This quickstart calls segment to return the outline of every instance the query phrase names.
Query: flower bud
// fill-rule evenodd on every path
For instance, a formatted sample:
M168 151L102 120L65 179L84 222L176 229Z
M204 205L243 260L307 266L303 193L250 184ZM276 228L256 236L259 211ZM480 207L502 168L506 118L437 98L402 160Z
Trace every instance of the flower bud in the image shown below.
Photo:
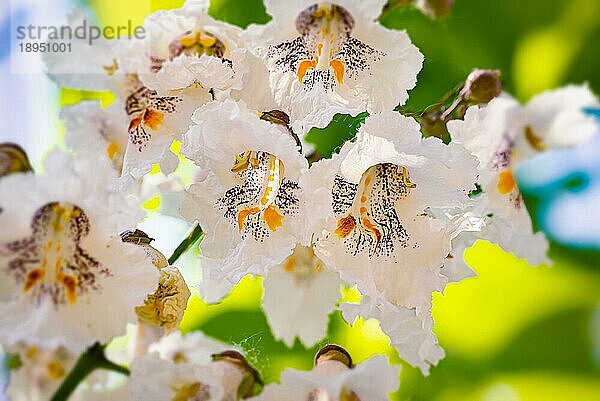
M263 386L263 382L258 371L253 367L249 363L244 356L240 352L233 350L229 350L216 354L212 354L213 364L224 363L243 373L240 381L235 383L234 387L237 387L237 395L238 399L242 399L249 398L257 394L259 390ZM227 387L227 383L223 384ZM224 377L227 376L225 373Z
M416 5L421 11L430 17L435 19L442 18L448 15L451 11L454 5L454 0L417 0Z
M431 136L439 138L444 141L448 140L449 136L449 132L448 132L445 119L443 117L443 113L439 110L434 109L426 112L422 115L419 121L425 136Z
M19 172L25 172L32 171L32 168L30 164L26 153L20 146L12 143L0 143L0 177Z
M339 346L333 344L329 344L319 350L315 357L315 367L326 361L334 360L342 363L349 368L353 367L352 359L349 353L343 348Z
M499 70L488 70L476 69L470 73L461 92L461 96L468 101L477 104L487 103L497 96L499 96L502 91L502 85Z

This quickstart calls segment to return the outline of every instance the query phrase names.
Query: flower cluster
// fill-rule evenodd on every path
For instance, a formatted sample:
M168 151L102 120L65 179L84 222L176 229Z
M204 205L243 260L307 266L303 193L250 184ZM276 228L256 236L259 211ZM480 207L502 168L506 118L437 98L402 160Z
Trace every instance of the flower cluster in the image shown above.
M297 339L311 347L326 337L329 314L338 308L347 322L376 318L403 360L427 373L444 355L433 332L432 294L473 274L462 255L478 239L488 240L534 265L549 263L546 237L534 229L514 173L520 162L539 152L579 144L592 136L597 126L582 110L599 104L586 86L572 86L541 94L523 106L500 88L497 71L475 71L455 94L452 106L416 113L399 113L416 81L424 58L405 32L387 29L377 22L386 0L264 1L272 22L242 29L211 18L205 1L188 0L181 9L154 12L144 23L146 38L106 41L91 47L74 39L71 54L46 54L47 74L62 88L112 91L115 99L107 108L92 100L63 108L67 152L55 150L46 157L43 174L33 171L24 152L13 144L0 145L0 344L17 359L8 392L14 400L46 400L58 389L85 350L100 351L100 367L118 371L121 367L104 358L104 345L126 333L127 324L136 324L133 345L116 357L131 367L128 385L109 388L107 378L91 376L71 399L196 400L235 400L257 396L257 400L382 400L398 386L398 370L379 355L355 366L347 352L333 345L321 349L312 372L285 370L280 383L263 386L259 374L238 350L194 332L184 336L177 330L194 286L206 302L219 302L246 275L264 276L263 308L274 335L291 347ZM200 283L186 283L178 268L151 244L152 238L137 228L144 217L143 201L155 193L178 198L178 215L205 231L199 262L202 274ZM320 158L305 138L310 129L327 127L337 113L354 115L368 113L354 138L342 144L330 158ZM183 186L176 170L184 156L196 166L192 184ZM354 286L361 294L360 302L344 302L339 289ZM433 114L444 129L443 140L427 132ZM71 24L80 24L84 14L72 13ZM163 175L149 174L158 168Z

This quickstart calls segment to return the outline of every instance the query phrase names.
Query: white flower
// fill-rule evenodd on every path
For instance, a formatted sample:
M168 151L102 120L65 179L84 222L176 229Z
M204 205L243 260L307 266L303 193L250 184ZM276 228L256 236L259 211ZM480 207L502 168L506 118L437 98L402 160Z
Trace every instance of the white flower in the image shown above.
M197 400L208 401L221 401L224 397L224 389L219 377L213 374L209 366L183 363L175 363L161 359L155 353L136 358L131 365L130 388L134 401L164 401L168 400L179 401Z
M122 232L121 237L124 242L133 243L141 247L145 250L160 274L156 289L152 294L148 294L143 305L134 307L140 323L164 328L165 332L168 332L178 328L186 309L188 300L191 294L187 285L179 270L174 266L170 266L168 261L165 256L150 244L154 240L141 230Z
M449 282L458 282L466 278L476 276L475 272L468 266L464 258L464 251L469 248L483 235L480 233L486 229L486 220L488 219L484 214L475 212L473 205L469 205L466 209L457 209L452 213L446 210L438 210L436 217L446 221L447 230L451 233L451 239L452 247L451 251L446 257L441 273L448 278Z
M515 143L512 156L516 163L532 156L541 151L560 148L573 147L588 140L597 132L598 124L593 117L585 113L585 108L599 107L600 104L597 97L593 94L587 85L571 85L549 91L536 95L522 108L516 128L517 132L513 136Z
M430 314L432 291L442 291L447 281L442 266L451 249L451 241L463 228L449 222L445 215L438 219L439 210L463 208L470 204L468 194L477 179L476 160L467 150L456 144L445 145L437 138L422 139L417 122L394 112L387 112L370 116L359 130L355 142L345 144L337 155L314 164L299 182L311 202L307 204L313 217L304 230L323 234L317 237L315 252L325 265L338 272L344 281L357 284L364 300L360 306L343 305L344 317L351 323L356 316L379 319L384 330L405 359L426 372L430 364L435 364L443 355L431 330L433 323Z
M512 252L521 258L525 258L532 264L537 265L548 261L547 257L548 243L542 233L534 233L532 223L517 184L513 171L514 165L513 154L518 143L524 143L517 140L518 136L525 137L525 133L514 128L521 126L521 109L517 102L507 97L494 98L487 106L473 106L467 110L464 121L459 120L449 121L448 126L453 142L463 145L476 156L479 162L478 168L480 173L479 183L483 192L475 197L472 213L485 219L485 227L480 234L480 238L487 239L499 245L508 252Z
M128 121L127 116L124 109L115 104L104 109L98 101L83 101L81 103L63 108L60 117L64 120L66 145L81 155L91 153L90 157L100 157L97 155L106 155L111 162L116 172L120 174L122 170L124 157L128 141L128 136L126 128Z
M133 39L125 42L117 57L118 64L127 71L137 74L145 86L166 95L171 90L183 89L193 84L198 84L207 89L217 89L224 90L240 85L243 69L243 62L246 51L240 47L242 43L242 30L237 27L215 20L207 14L208 4L199 4L189 0L182 8L170 10L160 10L150 15L145 21L143 26L145 34L143 39Z
M208 233L203 243L201 259L205 283L219 284L219 291L203 295L211 299L222 297L227 290L247 274L264 274L265 270L280 263L293 252L298 231L297 212L301 201L302 191L298 184L301 170L307 167L307 160L299 153L296 143L285 126L261 120L257 114L249 110L241 103L228 100L222 102L213 102L202 107L195 112L193 119L196 124L185 135L182 153L210 172L204 180L191 186L182 204L182 214L191 221L198 220Z
M6 392L11 401L45 401L49 400L74 365L76 360L76 356L64 348L48 349L39 348L34 346L28 347L21 343L13 348L11 353L18 356L20 362L20 366L10 370L10 376L9 385Z
M106 90L110 79L106 69L113 64L114 52L114 44L118 41L96 40L91 46L87 39L81 39L76 34L73 38L51 41L49 43L64 43L70 46L69 52L43 52L42 56L46 67L46 73L59 87L72 88L77 88L96 91ZM81 9L76 8L68 16L67 25L74 31L81 26L91 26L95 25L85 15Z
M155 91L144 86L135 75L119 75L119 95L117 100L125 110L128 117L128 125L124 127L130 137L124 157L122 176L126 178L139 179L152 170L152 164L160 163L161 170L165 175L174 171L178 164L178 157L171 152L170 147L174 140L180 139L182 134L187 130L191 122L190 117L197 106L210 101L211 97L208 91L199 87L189 87L168 95L160 95Z
M157 342L150 345L148 349L148 353L158 353L161 359L171 361L174 363L192 363L205 365L210 363L212 354L213 355L232 347L226 344L208 337L201 332L192 332L184 335L179 331L175 331L163 337Z
M325 127L336 113L358 114L366 109L371 113L392 109L407 100L407 91L415 86L417 74L422 67L423 57L404 31L388 30L375 21L385 4L385 0L342 0L321 3L309 0L296 0L283 2L272 0L265 2L267 11L274 19L263 28L254 29L260 33L260 40L268 46L257 50L266 60L270 74L271 89L280 108L289 112L296 133L306 133L310 127Z
M188 129L192 112L199 106L211 100L210 87L204 87L195 81L176 90L161 93L146 86L140 78L138 68L139 64L147 61L148 57L145 53L132 51L131 46L137 49L135 40L126 39L107 41L99 40L92 47L75 39L73 43L74 49L72 53L64 53L47 57L48 74L59 86L80 89L107 90L113 92L117 97L109 112L114 116L117 132L110 136L119 137L124 135L129 137L126 149L118 149L124 153L122 170L123 184L127 184L142 177L151 170L153 164L159 163L162 171L166 174L173 172L178 164L178 158L169 150L173 141L181 138L182 133ZM75 14L70 21L73 27L85 20L81 14ZM70 114L70 118L76 120L80 117L73 113L89 111L85 109L74 109ZM98 53L89 54L88 48L98 49ZM126 115L125 119L116 117L124 111ZM71 68L64 69L65 65L73 65L75 69ZM215 74L215 70L211 68L209 75Z
M335 304L340 297L340 287L341 281L338 274L328 269L315 255L312 248L298 244L291 255L280 265L273 267L267 272L264 282L264 293L262 303L264 311L270 326L276 338L281 338L288 346L292 346L296 337L305 345L310 347L326 335L329 314L335 309Z
M359 316L365 319L373 318L379 321L381 329L390 339L390 345L396 348L401 358L414 366L418 366L426 376L429 372L430 366L435 365L444 357L444 351L438 344L437 338L432 332L433 320L429 314L417 314L416 310L403 307L398 307L383 299L376 300L364 295L360 305L345 303L341 305L344 319L351 324Z
M280 383L268 385L261 394L252 399L258 401L303 401L312 400L343 401L388 401L388 394L396 390L399 384L398 377L400 366L390 366L386 357L381 355L374 356L358 365L352 366L349 356L340 350L333 349L329 347L324 348L325 352L318 356L316 366L310 372L287 369L281 374Z
M249 365L241 354L235 351L225 351L212 356L212 362L205 364L192 363L181 361L174 361L162 359L155 353L140 357L135 359L131 367L130 386L134 401L163 401L167 400L180 401L234 401L241 397L245 398L254 393L256 384L261 383L257 372Z
M317 243L316 255L339 273L344 281L357 282L360 292L376 297L382 296L397 306L416 307L420 310L427 310L431 305L431 292L443 290L446 280L440 273L440 268L450 249L451 233L443 220L436 219L428 210L463 206L469 203L468 193L474 186L476 175L474 158L458 145L445 145L436 138L422 139L417 122L398 113L388 112L369 117L361 128L354 143L348 143L330 160L313 164L307 178L311 185L304 184L314 204L328 206L329 210L321 209L314 215L328 231Z
M125 331L126 322L135 322L134 306L140 304L146 295L155 289L157 277L156 270L144 251L131 244L123 243L117 233L137 224L143 214L132 198L111 191L116 175L106 160L75 159L58 151L47 156L46 175L16 174L0 179L0 225L12 229L0 231L0 271L4 276L0 282L0 339L3 345L11 346L20 341L46 348L55 348L61 345L73 352L80 352L96 341L105 342Z

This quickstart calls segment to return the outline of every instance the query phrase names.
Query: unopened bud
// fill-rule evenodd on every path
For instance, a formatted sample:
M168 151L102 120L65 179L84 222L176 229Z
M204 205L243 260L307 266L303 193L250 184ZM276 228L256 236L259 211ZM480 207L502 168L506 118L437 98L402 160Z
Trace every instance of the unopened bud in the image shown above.
M285 125L289 125L290 121L289 116L285 112L278 110L271 110L260 113L260 119L268 121L273 123Z
M461 92L461 96L468 101L477 104L482 104L487 103L502 93L502 85L499 70L486 70L476 69L470 73Z
M322 363L328 361L334 360L342 363L349 368L353 368L353 362L351 357L349 353L343 348L337 345L329 344L324 347L316 354L315 359L315 367Z
M272 110L259 113L259 118L265 121L284 126L295 141L299 149L302 153L302 144L299 138L293 131L290 126L290 119L288 115L284 112L279 110Z
M237 395L238 399L244 399L249 398L257 394L263 385L263 382L258 371L253 367L250 364L240 352L233 350L229 350L217 354L213 354L212 357L213 362L224 362L232 365L236 368L243 372L243 376L241 380L237 385Z
M446 122L442 112L434 109L435 110L428 111L423 114L419 120L420 124L425 136L431 136L439 138L446 142L449 138L449 133L447 129Z
M442 18L448 15L451 11L454 5L454 0L416 0L416 7L420 9L424 13L434 19Z
M33 171L30 164L26 153L19 145L11 143L0 143L0 177L2 177L13 173Z

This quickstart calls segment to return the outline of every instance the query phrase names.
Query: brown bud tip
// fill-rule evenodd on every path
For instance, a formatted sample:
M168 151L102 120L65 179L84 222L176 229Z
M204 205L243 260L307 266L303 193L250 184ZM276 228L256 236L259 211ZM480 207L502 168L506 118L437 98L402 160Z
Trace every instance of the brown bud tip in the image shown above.
M132 230L128 230L121 233L120 235L123 242L126 242L138 244L150 244L154 239L149 237L146 233L138 229Z
M12 143L0 143L0 177L15 173L33 171L26 153L19 145Z
M249 374L250 374L253 379L255 384L262 386L263 382L258 371L253 367L249 363L244 356L240 352L233 350L228 350L220 353L211 355L213 361L226 361L233 364L237 366Z
M470 73L461 92L463 98L471 102L478 104L487 103L497 96L499 96L502 91L502 85L499 70L488 70L476 69Z
M315 359L315 365L317 366L321 363L326 361L333 360L340 362L344 364L349 368L353 367L352 359L349 353L343 348L337 345L329 344L324 347L316 354Z
M455 0L417 0L417 7L430 17L435 19L442 18L449 15L454 5Z
M266 111L260 114L260 119L274 123L289 125L290 120L288 115L284 112L279 110L273 110L269 111Z

